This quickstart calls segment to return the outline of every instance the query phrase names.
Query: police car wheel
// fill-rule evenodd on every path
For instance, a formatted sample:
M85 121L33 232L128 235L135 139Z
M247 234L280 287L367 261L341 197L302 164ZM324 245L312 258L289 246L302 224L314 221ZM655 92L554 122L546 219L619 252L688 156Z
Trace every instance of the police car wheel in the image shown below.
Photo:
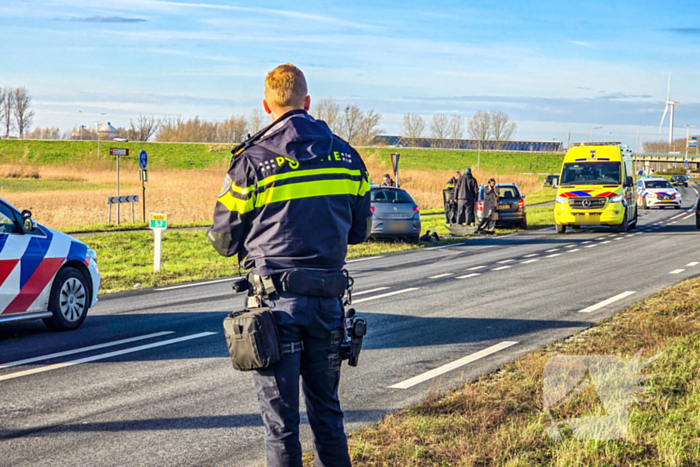
M83 322L86 318L89 306L89 290L87 286L86 280L82 273L71 267L66 267L59 272L56 277L51 292L49 302L49 310L54 315L50 318L44 319L44 323L52 330L57 331L65 331L77 329Z

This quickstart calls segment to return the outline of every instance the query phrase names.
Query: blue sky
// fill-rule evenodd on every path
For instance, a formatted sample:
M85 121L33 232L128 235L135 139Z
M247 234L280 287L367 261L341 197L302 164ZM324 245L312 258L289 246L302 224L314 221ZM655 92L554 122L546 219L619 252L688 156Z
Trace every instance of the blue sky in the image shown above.
M657 134L664 106L668 73L672 72L671 99L681 102L676 111L676 135L685 134L679 125L700 123L700 10L694 2L623 1L543 2L374 1L353 3L310 0L259 3L212 0L68 0L36 1L4 0L0 4L0 36L3 46L0 85L27 86L34 97L37 126L55 125L64 130L80 123L79 109L85 113L85 125L91 124L101 111L114 126L125 126L141 113L222 119L233 114L247 113L260 104L265 73L280 63L293 62L305 72L313 99L327 96L381 112L386 133L397 133L402 113L413 112L428 116L439 112L469 116L476 110L505 111L519 124L517 139L565 140L570 129L572 141L588 140L591 126L604 126L594 134L633 145L637 125L650 125L640 130L643 139L667 139L667 129Z

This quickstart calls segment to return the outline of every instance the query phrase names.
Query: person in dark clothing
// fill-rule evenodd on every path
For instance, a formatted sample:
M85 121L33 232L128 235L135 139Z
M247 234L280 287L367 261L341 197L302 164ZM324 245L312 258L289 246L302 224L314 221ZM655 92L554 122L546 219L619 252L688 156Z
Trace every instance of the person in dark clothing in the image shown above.
M272 124L235 149L215 208L213 225L206 233L217 253L229 257L236 255L244 268L252 268L252 276L278 283L283 272L294 270L339 274L344 265L348 244L359 244L369 236L371 221L369 175L360 155L348 144L333 134L325 122L312 118L307 112L310 104L305 77L299 69L290 64L277 66L266 78L264 108L275 120ZM272 309L283 351L282 359L268 368L252 372L265 430L267 466L302 466L302 453L299 437L300 416L299 412L300 378L306 405L306 412L313 435L316 466L347 467L351 465L338 395L339 364L339 342L332 337L343 329L341 299L303 295L287 289L279 290L276 285L261 305Z
M460 224L466 223L467 227L475 222L474 206L478 195L478 184L476 180L472 175L470 168L466 168L463 175L459 180L455 188L455 195L457 199L457 206L458 210L457 219L457 223Z
M396 186L396 184L394 180L393 181L391 177L388 173L383 176L383 180L381 186L397 187Z
M454 176L449 180L444 190L447 191L447 204L445 208L446 219L448 224L457 224L457 202L455 196L455 188L461 176L461 172L456 171Z

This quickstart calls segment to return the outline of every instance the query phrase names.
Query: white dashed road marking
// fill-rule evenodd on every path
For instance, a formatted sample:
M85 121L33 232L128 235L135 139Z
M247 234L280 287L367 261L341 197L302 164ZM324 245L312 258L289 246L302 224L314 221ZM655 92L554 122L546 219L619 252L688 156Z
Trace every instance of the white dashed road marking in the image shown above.
M453 275L450 273L445 273L443 274L432 276L428 277L431 279L436 279L449 276Z
M579 311L581 313L589 313L595 311L608 305L623 299L637 292L633 291L627 291L603 301L591 306Z
M550 258L560 256L562 255L559 253L555 253L557 254L552 254L545 257Z
M444 365L391 386L388 388L395 389L407 389L421 383L478 360L519 343L515 341L504 341L497 344L452 362Z
M525 255L522 257L529 258L534 257L540 255L536 253L534 254Z
M372 289L364 291L357 292L353 292L353 294L351 295L356 296L363 295L380 291L385 290L386 290L390 287L380 287L378 288Z
M679 274L685 271L685 269L677 269L672 271L668 274Z
M465 279L478 276L482 274L480 273L473 273L469 274L457 277L457 279Z
M470 271L482 269L486 267L487 266L481 265L483 266L478 266L466 269Z
M691 262L686 265L686 267L693 267L699 264L700 264L699 262Z
M540 260L536 259L529 259L531 260L522 261L521 264L526 264L536 262Z
M495 271L502 270L510 268L512 268L512 266L500 266L502 267L494 268L493 271Z
M508 263L516 261L513 259L508 259L506 260L499 261L496 263L501 264Z
M555 252L560 250L557 248L549 250L548 250L545 252L550 253Z

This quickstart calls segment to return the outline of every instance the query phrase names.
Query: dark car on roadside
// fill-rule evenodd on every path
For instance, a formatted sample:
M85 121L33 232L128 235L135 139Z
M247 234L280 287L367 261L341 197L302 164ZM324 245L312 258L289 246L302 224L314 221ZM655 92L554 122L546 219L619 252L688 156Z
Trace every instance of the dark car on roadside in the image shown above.
M683 175L672 175L670 179L671 184L677 186L681 186L688 187L688 181L687 176Z
M546 187L550 187L554 188L558 187L559 183L559 175L547 175L544 181L544 186Z
M525 230L527 227L527 215L525 203L525 195L523 195L515 184L498 184L497 187L499 191L498 208L498 218L496 222L496 227L516 227ZM482 185L479 190L478 199L476 205L476 218L478 224L483 218L483 205L485 185Z
M418 206L407 192L401 188L385 186L372 186L370 191L371 201L372 223L370 238L404 239L412 243L418 243L420 238L421 226L420 211Z

